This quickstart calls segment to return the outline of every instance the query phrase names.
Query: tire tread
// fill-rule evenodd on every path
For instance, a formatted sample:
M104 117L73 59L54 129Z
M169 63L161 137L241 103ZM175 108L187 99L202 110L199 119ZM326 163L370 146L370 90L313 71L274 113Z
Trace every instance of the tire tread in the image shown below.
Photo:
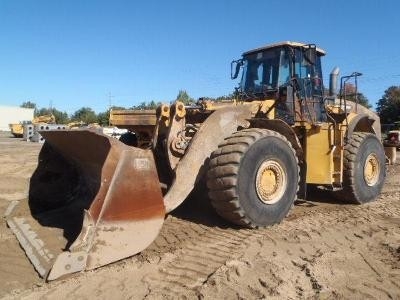
M207 186L209 190L209 195L212 205L220 216L229 221L238 225L254 228L259 226L253 223L247 218L245 213L240 204L236 188L240 163L247 150L257 141L267 136L273 136L278 137L287 143L297 160L296 153L292 146L286 138L280 134L271 130L255 128L240 130L224 140L224 142L220 144L218 149L212 153L209 165L209 170L207 174Z

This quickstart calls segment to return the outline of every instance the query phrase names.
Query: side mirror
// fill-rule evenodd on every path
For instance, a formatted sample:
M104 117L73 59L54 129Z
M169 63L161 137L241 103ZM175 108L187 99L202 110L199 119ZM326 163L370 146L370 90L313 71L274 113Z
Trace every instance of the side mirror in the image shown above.
M317 52L316 49L316 45L314 44L309 44L307 48L305 49L304 54L305 59L312 65L315 65Z
M240 69L240 68L243 64L243 60L241 59L237 60L235 60L231 62L231 79L236 79L238 76Z

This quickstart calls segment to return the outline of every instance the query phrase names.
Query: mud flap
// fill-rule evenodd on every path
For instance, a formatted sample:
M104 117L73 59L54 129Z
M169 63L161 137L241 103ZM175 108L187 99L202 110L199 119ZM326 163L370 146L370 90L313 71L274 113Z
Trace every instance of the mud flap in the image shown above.
M52 280L67 274L96 268L133 255L143 250L156 238L164 220L165 209L152 151L126 146L117 140L91 130L66 130L41 132L46 141L39 156L39 164L30 181L29 201L24 201L16 206L14 202L6 214L7 223L18 239L35 268L42 277Z

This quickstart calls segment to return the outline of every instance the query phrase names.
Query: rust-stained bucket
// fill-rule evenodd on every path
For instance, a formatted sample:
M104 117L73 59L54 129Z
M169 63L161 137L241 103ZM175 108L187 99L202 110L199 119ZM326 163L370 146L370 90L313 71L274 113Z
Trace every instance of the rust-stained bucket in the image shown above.
M29 200L12 204L6 213L7 223L16 236L39 274L49 280L53 280L67 274L99 267L135 254L143 250L156 238L164 220L165 208L152 151L126 146L117 140L91 130L41 131L46 141L39 156L39 164L30 181Z

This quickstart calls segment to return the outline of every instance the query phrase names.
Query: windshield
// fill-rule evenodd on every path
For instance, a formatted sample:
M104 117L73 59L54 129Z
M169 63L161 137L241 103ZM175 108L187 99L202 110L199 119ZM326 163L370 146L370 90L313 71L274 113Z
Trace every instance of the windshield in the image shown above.
M242 79L240 85L241 90L247 93L263 93L269 90L276 90L278 86L279 68L280 63L281 49L272 49L262 52L254 53L247 55L243 58L243 68Z
M297 48L289 52L287 47L277 47L268 49L258 52L254 52L243 55L242 64L243 69L241 81L239 85L239 92L250 97L254 96L258 97L271 96L281 87L289 83L293 78L297 78L302 97L306 97L310 98L323 95L323 89L321 69L320 56L316 57L314 65L311 65L304 57L303 49Z

